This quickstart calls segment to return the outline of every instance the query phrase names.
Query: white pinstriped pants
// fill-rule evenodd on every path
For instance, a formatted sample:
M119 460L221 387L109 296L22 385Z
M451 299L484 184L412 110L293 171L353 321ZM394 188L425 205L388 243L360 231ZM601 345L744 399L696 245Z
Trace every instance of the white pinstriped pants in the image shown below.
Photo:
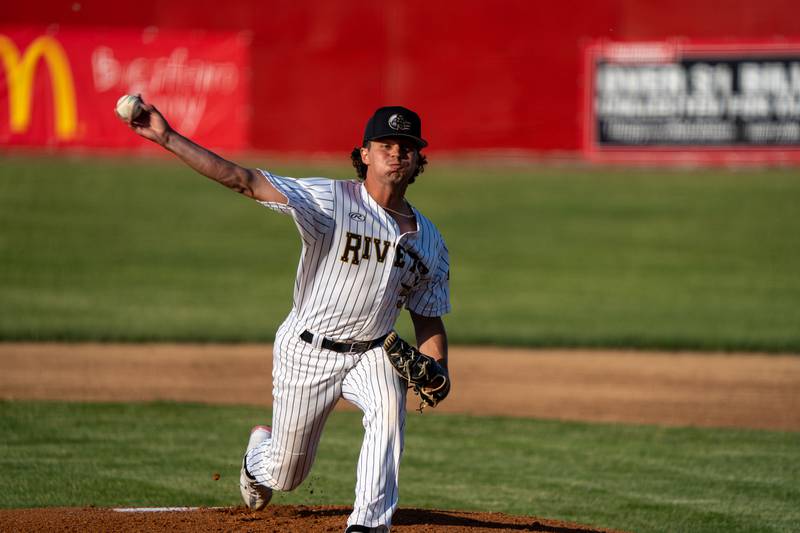
M272 438L251 450L247 457L248 470L258 482L276 490L289 491L299 486L309 473L314 460L325 422L341 396L357 406L363 413L364 438L358 462L354 509L348 520L348 525L357 524L373 528L383 526L388 529L398 501L398 475L404 440L406 399L406 387L394 371L380 347L361 354L343 354L315 347L298 338L304 328L293 321L292 314L277 331L273 355L273 405Z

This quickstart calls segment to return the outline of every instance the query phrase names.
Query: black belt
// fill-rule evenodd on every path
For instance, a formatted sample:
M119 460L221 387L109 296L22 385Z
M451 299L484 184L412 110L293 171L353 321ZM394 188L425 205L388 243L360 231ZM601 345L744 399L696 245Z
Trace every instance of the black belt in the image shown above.
M321 344L322 348L340 353L362 353L383 344L388 334L375 339L364 341L358 341L350 343L334 341L327 338L323 338ZM307 343L313 344L314 334L306 330L300 334L300 338Z

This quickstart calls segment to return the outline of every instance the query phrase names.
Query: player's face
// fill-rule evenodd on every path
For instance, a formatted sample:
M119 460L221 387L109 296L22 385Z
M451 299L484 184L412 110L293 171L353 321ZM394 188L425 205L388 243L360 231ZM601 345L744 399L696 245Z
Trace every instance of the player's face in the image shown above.
M368 165L368 178L371 173L376 177L396 183L404 183L410 179L417 167L419 154L416 145L412 140L402 137L388 137L368 142L369 146L362 149L362 161Z

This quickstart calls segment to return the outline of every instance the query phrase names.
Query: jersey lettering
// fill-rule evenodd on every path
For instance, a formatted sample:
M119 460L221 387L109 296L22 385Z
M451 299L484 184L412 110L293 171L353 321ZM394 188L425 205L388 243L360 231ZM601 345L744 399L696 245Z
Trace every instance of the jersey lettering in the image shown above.
M362 240L362 236L358 234L347 232L346 237L345 249L341 258L341 261L345 262L349 262L356 265L360 264L359 258ZM349 259L351 251L353 254L352 260Z
M413 288L413 285L409 285L401 282L401 289L398 295L398 298L396 303L396 307L400 310L404 306L407 300L409 295Z
M373 239L374 245L375 243L376 258L379 263L383 263L387 255L389 247L392 243L389 241L382 241L383 245L383 249L382 252L380 246L381 242L377 239Z
M401 247L397 247L402 249L413 261L410 270L415 273L423 276L427 274L429 270L424 264L419 256L415 252L411 250L407 250ZM397 266L402 266L406 263L404 260L402 265L394 265Z
M365 236L364 239L364 244L362 256L362 259L369 260L370 256L370 251L372 239L371 237Z
M392 244L391 241L387 241L350 232L347 232L344 247L343 253L340 259L344 262L359 265L362 259L369 260L371 257L370 246L374 243L375 255L376 259L379 263L383 263L387 256L389 248ZM395 262L394 266L398 266Z
M371 252L372 245L374 245L376 261L383 263L387 256L389 248L393 243L373 237L347 232L341 261L359 266L361 260L368 260L372 257ZM409 269L418 281L420 277L426 275L429 271L421 259L415 252L397 244L393 267L402 268L407 265L407 258L411 261Z
M401 246L397 246L396 251L395 260L393 264L394 267L402 268L405 264L405 258L404 248Z

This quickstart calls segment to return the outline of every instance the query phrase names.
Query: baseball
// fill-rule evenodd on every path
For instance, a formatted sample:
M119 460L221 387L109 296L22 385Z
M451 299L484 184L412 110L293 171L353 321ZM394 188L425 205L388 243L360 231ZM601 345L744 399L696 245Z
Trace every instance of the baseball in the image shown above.
M121 118L129 122L137 118L142 111L142 105L143 103L141 99L138 95L124 95L118 99L115 109L116 114Z

